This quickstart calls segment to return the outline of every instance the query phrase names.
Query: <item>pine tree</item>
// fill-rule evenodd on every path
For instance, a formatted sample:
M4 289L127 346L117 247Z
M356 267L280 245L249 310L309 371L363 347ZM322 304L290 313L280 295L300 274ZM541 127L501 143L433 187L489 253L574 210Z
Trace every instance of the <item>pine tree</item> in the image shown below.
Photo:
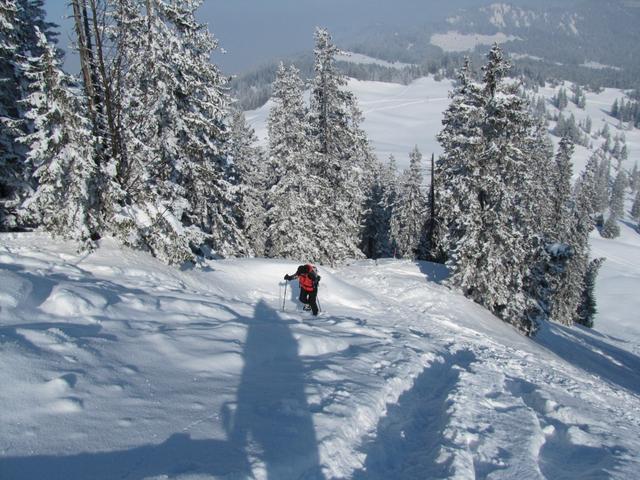
M590 134L592 130L592 120L590 116L588 116L585 121L585 130L587 134Z
M441 200L443 225L447 230L444 241L449 254L452 271L451 282L476 301L526 333L531 334L537 329L529 315L532 305L525 291L525 283L530 274L528 262L532 248L532 211L529 192L520 187L528 182L527 148L533 128L533 121L528 115L526 105L514 87L503 81L509 67L500 48L495 44L489 53L482 85L474 85L470 79L468 61L464 66L443 121L444 128L438 137L444 151L438 162L438 196Z
M608 208L609 204L610 178L610 162L609 158L602 149L598 149L594 154L598 161L598 169L595 182L595 200L594 205L597 212L603 212Z
M571 211L572 184L571 184L573 168L571 158L574 152L574 146L569 138L563 137L560 142L556 158L556 171L554 177L553 213L552 230L552 236L560 241L564 241L568 227L569 218Z
M123 206L114 218L116 234L131 244L151 250L156 256L170 263L177 263L194 258L193 252L209 251L218 256L241 255L248 251L246 241L238 225L237 196L230 181L230 169L225 153L224 119L227 109L228 99L224 90L227 80L210 61L210 56L217 48L217 41L195 18L195 12L202 2L198 0L148 0L144 2L122 1L119 24L127 26L120 34L128 40L122 43L121 62L129 66L121 80L123 96L122 125L126 155L119 168L120 182L124 192Z
M631 212L631 217L636 221L640 221L640 190L636 191L636 196L632 206Z
M267 179L267 167L264 152L256 146L257 140L254 129L249 126L242 112L235 111L230 115L229 135L227 149L227 153L233 165L233 169L235 173L234 184L239 190L239 212L240 226L247 237L255 256L263 256L265 251L265 239L266 207L265 203Z
M31 182L33 171L26 163L27 150L17 139L32 131L33 127L25 116L24 100L32 89L31 82L26 73L29 58L39 56L43 53L39 46L39 31L52 42L55 40L54 25L46 22L43 0L3 0L0 4L0 229L19 228L17 209L30 193L33 186ZM61 53L55 49L56 57Z
M640 169L639 171L638 166L637 162L636 162L633 169L631 173L630 182L630 187L632 191L633 192L637 192L640 188Z
M313 174L310 163L311 150L306 133L306 117L307 113L303 98L302 85L298 71L293 65L288 69L281 63L273 87L273 105L268 118L269 154L269 171L266 222L266 254L270 257L280 257L300 260L321 261L323 257L315 239L316 229L315 212L321 208L315 191L324 181Z
M613 185L610 204L611 214L617 218L622 218L624 213L624 203L625 191L627 187L627 177L625 171L620 168Z
M424 239L427 209L426 199L422 191L423 176L421 163L422 155L417 146L410 154L410 162L409 167L401 176L397 200L393 210L391 221L391 233L399 255L404 258L415 259L424 259L426 255L424 244Z
M42 226L53 234L87 243L96 232L95 215L91 207L96 170L92 160L93 138L85 115L85 107L74 86L74 80L62 72L56 49L49 43L44 34L40 34L38 49L43 54L31 58L25 72L31 83L33 90L24 103L28 110L25 116L33 125L34 132L19 139L29 147L26 160L37 181L36 191L24 203L23 217L34 224Z
M396 202L397 192L396 166L394 156L390 155L389 162L386 166L376 162L373 169L373 181L365 202L365 214L363 224L361 248L368 258L390 257L395 255L397 248L393 241L391 233L392 229L391 223L393 208Z
M597 275L605 259L603 258L598 258L591 261L588 266L585 273L583 283L583 289L579 305L577 311L576 322L591 329L594 325L594 318L597 311L596 298L595 294L596 280Z
M611 109L611 115L612 117L617 118L619 117L619 104L618 99L615 99Z
M335 64L335 56L339 52L327 30L318 28L315 33L314 66L315 76L312 83L309 119L309 129L314 150L311 172L318 177L324 179L325 184L318 184L318 199L323 208L315 212L319 229L316 238L323 255L329 262L362 256L359 246L365 194L371 183L370 175L373 158L366 135L361 128L362 116L353 94L346 89L347 79L340 73Z

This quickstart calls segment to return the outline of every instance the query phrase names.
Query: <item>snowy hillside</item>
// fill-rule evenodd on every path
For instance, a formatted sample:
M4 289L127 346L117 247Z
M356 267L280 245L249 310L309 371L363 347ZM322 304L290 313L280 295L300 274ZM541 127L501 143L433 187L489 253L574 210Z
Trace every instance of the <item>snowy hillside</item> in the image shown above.
M532 342L476 305L438 283L447 273L435 265L402 261L359 262L337 270L320 267L322 316L314 318L298 309L295 289L287 291L283 313L283 274L293 272L295 263L271 260L233 260L213 262L201 271L172 269L144 254L118 248L107 239L90 255L77 255L73 247L39 234L1 234L0 239L0 384L0 476L3 480L74 479L351 478L355 479L494 478L634 478L640 466L640 328L631 326L638 304L632 296L640 280L640 237L627 229L618 241L595 241L597 253L610 255L612 268L602 277L627 290L599 288L601 312L594 331L550 325Z
M438 156L442 150L436 139L436 135L442 128L442 114L450 102L448 95L453 88L450 80L437 81L430 77L424 77L417 80L406 86L397 84L367 81L350 80L348 87L357 97L364 116L363 126L379 159L385 162L391 153L395 156L400 168L405 168L409 163L408 155L416 144L425 156L433 152ZM594 134L608 124L612 134L624 132L616 130L619 122L608 114L616 99L626 98L623 90L608 88L599 93L586 91L586 107L581 109L571 102L563 111L565 118L574 113L577 122L583 121L588 117L592 118L593 147L597 148L602 143L602 139L597 139ZM266 120L273 103L270 101L261 108L246 113L247 119L255 130L262 143L266 144L267 133ZM629 152L629 158L623 166L628 169L632 168L635 161L640 161L640 129L624 131ZM569 91L571 84L568 82L561 86L540 88L537 94L545 98L550 113L559 112L550 102L562 87ZM577 145L574 160L574 173L578 174L584 167L592 151ZM555 122L551 122L550 128L554 128Z

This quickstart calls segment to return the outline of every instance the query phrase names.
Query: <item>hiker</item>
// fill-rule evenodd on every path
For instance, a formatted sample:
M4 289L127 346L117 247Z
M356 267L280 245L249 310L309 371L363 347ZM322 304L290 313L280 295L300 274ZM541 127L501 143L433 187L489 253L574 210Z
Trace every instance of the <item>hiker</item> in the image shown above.
M311 264L304 265L300 265L294 275L285 275L284 280L289 281L298 278L300 289L300 294L299 298L300 302L304 304L303 310L311 310L314 316L318 316L318 306L316 301L318 289L318 284L321 278L317 273L316 268Z

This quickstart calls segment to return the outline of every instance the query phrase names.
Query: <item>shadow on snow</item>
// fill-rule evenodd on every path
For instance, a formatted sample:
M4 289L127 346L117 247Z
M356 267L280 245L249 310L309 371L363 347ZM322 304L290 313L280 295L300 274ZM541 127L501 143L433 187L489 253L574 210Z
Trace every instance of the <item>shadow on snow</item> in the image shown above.
M96 453L81 453L73 455L40 455L0 458L0 478L15 480L46 478L50 480L91 480L122 478L138 480L155 476L174 478L181 475L194 474L218 476L225 475L241 478L252 477L252 469L261 468L269 479L304 478L310 480L324 480L321 470L316 436L305 392L305 367L298 354L298 345L287 324L281 320L277 312L261 301L256 306L253 318L243 317L236 313L237 319L248 327L243 353L244 367L237 393L236 401L223 407L222 416L228 440L206 439L194 439L187 433L174 434L161 444L140 446L126 450Z

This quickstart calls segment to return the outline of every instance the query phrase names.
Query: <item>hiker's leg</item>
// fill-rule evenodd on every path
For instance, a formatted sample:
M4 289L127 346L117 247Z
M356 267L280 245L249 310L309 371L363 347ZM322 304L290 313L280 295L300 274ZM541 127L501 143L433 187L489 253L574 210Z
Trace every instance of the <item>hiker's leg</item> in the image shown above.
M309 302L309 292L308 292L302 288L300 288L300 294L299 298L300 302L304 304L308 304Z
M313 315L317 315L318 313L318 306L316 300L318 291L316 287L313 291L309 293L309 303L311 307Z

